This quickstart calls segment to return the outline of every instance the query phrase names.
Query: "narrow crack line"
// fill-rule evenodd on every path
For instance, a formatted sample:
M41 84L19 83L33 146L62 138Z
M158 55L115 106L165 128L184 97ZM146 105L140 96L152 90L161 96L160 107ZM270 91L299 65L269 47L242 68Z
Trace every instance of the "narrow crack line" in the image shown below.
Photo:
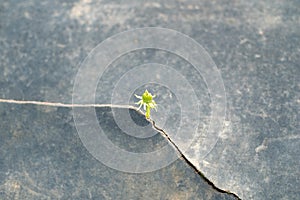
M77 107L103 107L120 108L124 108L137 110L137 108L133 106L127 105L106 104L77 104L69 103L71 104L65 103L51 102L33 101L16 100L10 99L0 99L0 103L18 104L19 105L25 104L38 105L44 106L61 107L66 107L70 108Z
M199 170L197 168L183 153L180 149L164 130L160 128L155 125L155 121L151 120L149 120L152 124L154 129L158 131L164 135L169 142L170 142L180 155L180 156L194 171L210 185L214 189L221 193L223 193L228 194L233 196L239 200L242 200L237 195L229 191L226 191L221 189L214 185L214 183L210 181L207 177L205 177L203 173Z
M36 105L46 106L59 107L66 107L70 108L77 107L95 107L99 108L104 107L119 108L123 108L132 109L144 115L144 113L140 110L133 106L129 105L104 104L77 104L69 103L71 104L65 103L52 102L32 101L19 100L9 99L0 99L0 103L5 103L23 105L23 104ZM190 161L188 159L182 152L176 144L172 140L166 132L162 129L156 126L154 121L150 119L149 120L152 124L153 128L161 133L173 146L177 151L182 159L201 177L214 189L221 193L225 193L231 195L232 195L239 200L241 200L237 195L229 191L226 191L221 189L217 187L206 177L205 177L203 173L197 169L195 165Z

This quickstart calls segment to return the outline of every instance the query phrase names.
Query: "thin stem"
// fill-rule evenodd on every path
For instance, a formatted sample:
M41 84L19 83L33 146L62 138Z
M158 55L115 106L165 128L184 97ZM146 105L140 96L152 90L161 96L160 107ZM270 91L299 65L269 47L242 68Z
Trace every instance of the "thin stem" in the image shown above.
M146 111L145 116L148 120L150 117L150 105L147 104L146 107Z

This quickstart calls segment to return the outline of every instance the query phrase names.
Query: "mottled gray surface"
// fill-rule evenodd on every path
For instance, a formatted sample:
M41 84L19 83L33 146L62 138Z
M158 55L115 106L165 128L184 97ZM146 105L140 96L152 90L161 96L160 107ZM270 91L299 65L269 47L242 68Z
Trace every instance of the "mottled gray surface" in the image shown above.
M227 109L224 130L219 134L219 141L211 153L203 160L199 160L195 153L201 146L195 144L192 151L186 153L192 162L218 187L234 192L244 199L300 199L299 159L299 99L300 51L299 47L300 21L300 4L298 0L236 1L157 1L153 2L139 1L93 1L89 0L75 1L1 1L0 5L0 67L2 72L0 76L0 97L9 99L49 101L70 103L74 78L78 69L78 65L97 44L106 38L119 32L138 27L158 26L174 29L190 36L206 48L220 70L225 87L227 99ZM201 112L204 116L199 131L205 132L209 123L206 118L210 113L210 99L203 80L194 74L185 63L172 56L144 50L144 52L136 52L137 56L133 53L113 64L99 88L96 100L102 103L110 103L110 97L101 95L101 90L107 91L111 90L112 82L118 80L130 62L134 64L150 61L159 61L164 64L174 64L178 68L182 67L180 72L186 75L193 86L196 85L202 93L197 93L199 99ZM154 86L154 91L158 93L157 101L163 106L162 110L168 111L173 107L174 120L177 121L178 104L173 99L169 106L171 91ZM20 134L27 131L22 125L14 127L19 120L13 117L9 123L1 123L2 126L13 126L7 129ZM29 109L27 114L19 119L31 121L30 116L35 113ZM17 190L19 185L8 182ZM40 129L38 125L30 128ZM169 123L170 128L177 126Z
M0 104L0 111L1 120L0 127L1 132L0 149L0 199L7 199L171 199L209 199L214 200L237 199L230 195L218 192L209 185L189 166L183 160L179 159L167 167L154 172L135 174L122 172L109 168L94 158L84 147L77 134L72 116L72 110L68 108L26 105ZM168 145L165 139L157 133L157 135L145 141L137 141L132 137L129 142L129 136L121 131L115 123L110 108L96 109L99 117L99 123L109 138L121 148L134 152L147 151L159 148L163 145ZM147 123L142 115L132 111L132 117L141 125ZM119 112L126 112L126 109L120 109Z

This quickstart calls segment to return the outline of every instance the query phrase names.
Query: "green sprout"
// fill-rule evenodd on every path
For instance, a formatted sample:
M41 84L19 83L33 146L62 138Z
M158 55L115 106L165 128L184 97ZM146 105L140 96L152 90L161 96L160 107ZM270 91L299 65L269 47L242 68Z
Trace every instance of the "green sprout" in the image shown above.
M139 105L138 111L143 105L144 110L146 111L145 115L146 119L150 119L150 112L153 107L156 110L157 105L155 101L152 99L156 96L154 95L153 95L146 90L145 91L142 96L135 95L136 99L137 98L141 100L135 103L135 104Z

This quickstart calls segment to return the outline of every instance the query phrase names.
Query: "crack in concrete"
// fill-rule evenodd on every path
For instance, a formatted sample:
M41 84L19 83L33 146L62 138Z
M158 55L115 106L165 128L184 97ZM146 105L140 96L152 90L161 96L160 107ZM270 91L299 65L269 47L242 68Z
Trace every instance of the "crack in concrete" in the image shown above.
M239 200L242 200L237 195L229 191L226 191L221 189L217 187L206 177L204 175L200 170L198 170L196 166L190 161L188 159L182 152L178 146L172 140L169 136L164 130L160 128L155 125L155 121L151 120L149 120L152 124L154 129L160 132L172 145L179 153L181 157L181 159L185 161L195 172L196 173L211 186L212 186L212 188L221 193L225 193L233 196Z
M69 108L76 107L94 107L101 108L105 107L116 108L121 108L132 109L144 115L145 113L133 106L127 105L104 104L73 104L52 102L32 101L19 100L9 99L0 99L0 103L5 103L23 105L25 104L30 105L50 106L55 107L65 107ZM180 149L164 130L155 125L155 121L148 119L148 120L152 125L153 129L154 129L162 134L170 143L179 154L182 160L184 160L195 172L197 174L204 180L214 189L219 192L234 196L236 199L241 200L237 195L229 191L226 191L219 188L215 186L213 182L212 182L206 177L204 175L200 170L198 170L196 166L190 161L188 159L182 152Z
M62 107L66 107L70 108L75 107L103 107L120 108L124 108L137 110L137 108L133 106L127 105L106 104L77 104L69 103L71 104L65 103L50 102L34 101L15 100L11 99L0 99L0 103L20 104L24 104L39 105L43 106Z

